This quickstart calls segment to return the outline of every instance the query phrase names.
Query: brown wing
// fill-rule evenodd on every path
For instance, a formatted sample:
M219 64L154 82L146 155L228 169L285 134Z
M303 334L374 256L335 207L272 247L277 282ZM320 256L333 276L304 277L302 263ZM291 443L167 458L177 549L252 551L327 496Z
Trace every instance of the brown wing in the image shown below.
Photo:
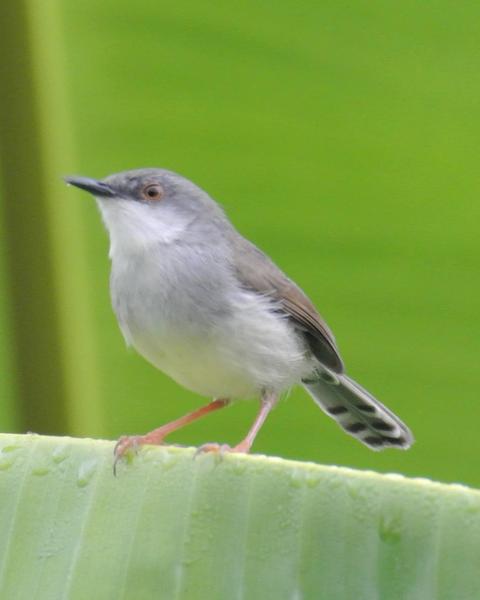
M232 232L233 261L238 278L246 288L269 295L280 304L281 308L303 333L312 352L321 363L336 372L341 373L344 369L343 363L336 346L334 336L311 302L298 286L285 275L268 257L255 246L236 232Z

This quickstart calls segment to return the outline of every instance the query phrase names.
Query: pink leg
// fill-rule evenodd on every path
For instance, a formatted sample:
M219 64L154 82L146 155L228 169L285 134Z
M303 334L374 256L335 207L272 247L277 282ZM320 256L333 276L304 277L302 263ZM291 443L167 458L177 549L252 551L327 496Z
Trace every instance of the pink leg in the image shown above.
M119 439L115 447L114 454L115 458L114 465L114 473L117 463L131 447L135 449L142 445L148 444L155 445L162 444L166 436L192 422L216 410L218 410L228 405L231 401L227 399L216 399L208 404L178 419L164 425L142 436L124 436Z
M248 453L250 450L258 433L265 421L268 415L276 403L277 398L276 394L266 393L262 397L260 409L252 426L244 439L237 445L231 448L227 445L223 445L212 443L202 445L199 449L199 452L233 452Z

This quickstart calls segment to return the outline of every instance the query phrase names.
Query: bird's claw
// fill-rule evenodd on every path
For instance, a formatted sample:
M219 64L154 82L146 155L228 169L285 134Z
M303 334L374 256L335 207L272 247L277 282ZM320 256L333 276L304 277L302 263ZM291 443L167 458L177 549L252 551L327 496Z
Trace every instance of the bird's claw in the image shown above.
M138 449L142 443L142 436L121 436L117 442L114 448L114 452L113 473L115 477L116 475L117 465L122 458L131 450L136 454L138 453Z
M193 458L197 458L201 454L211 453L215 454L221 458L228 452L232 452L233 450L228 444L210 443L205 443L198 447Z
M236 445L237 446L232 447L227 444L211 443L206 443L200 446L195 453L194 458L201 454L208 453L212 453L217 454L221 459L228 453L248 453L250 449L250 444L245 440Z

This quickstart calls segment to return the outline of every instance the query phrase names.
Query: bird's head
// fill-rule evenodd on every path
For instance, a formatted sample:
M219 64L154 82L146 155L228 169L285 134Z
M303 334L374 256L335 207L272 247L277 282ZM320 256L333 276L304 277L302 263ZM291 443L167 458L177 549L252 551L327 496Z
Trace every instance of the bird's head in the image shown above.
M123 251L140 251L147 248L152 244L171 243L184 238L191 227L205 227L224 220L223 212L207 193L186 178L165 169L147 168L116 173L100 180L76 176L66 177L65 181L92 194L96 199L111 240L111 255Z

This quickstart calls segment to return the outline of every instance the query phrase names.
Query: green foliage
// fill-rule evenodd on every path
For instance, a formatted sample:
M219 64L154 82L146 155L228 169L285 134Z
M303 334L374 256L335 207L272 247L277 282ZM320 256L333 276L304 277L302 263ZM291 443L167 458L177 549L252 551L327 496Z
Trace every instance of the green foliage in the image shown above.
M11 315L9 303L9 298L6 294L0 295L0 330L4 344L0 344L0 371L3 375L0 379L0 397L3 401L0 404L0 422L3 428L11 430L20 424L15 423L15 409L14 402L15 396L12 357L11 350L12 346ZM4 245L0 240L0 289L8 289L6 268L5 251Z
M258 456L229 455L220 460L211 454L194 458L194 449L145 447L129 464L122 464L117 478L112 476L112 442L33 436L1 435L0 440L0 597L48 599L58 598L107 600L112 598L210 600L245 598L252 600L315 599L355 600L420 598L424 600L471 600L478 596L478 574L480 566L480 493L465 487L332 467Z

